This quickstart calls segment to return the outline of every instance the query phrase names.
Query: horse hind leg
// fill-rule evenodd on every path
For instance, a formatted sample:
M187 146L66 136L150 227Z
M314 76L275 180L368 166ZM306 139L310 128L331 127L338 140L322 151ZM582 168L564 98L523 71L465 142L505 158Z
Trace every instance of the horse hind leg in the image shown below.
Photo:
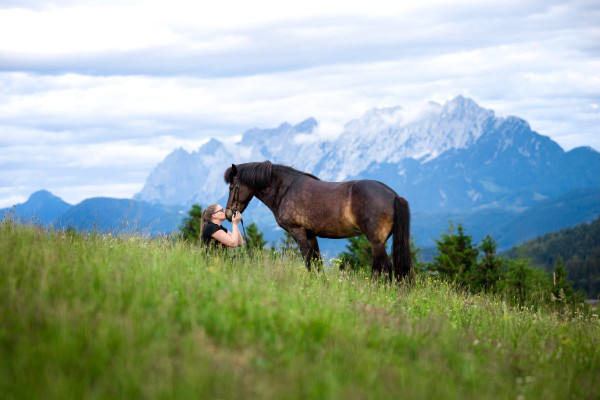
M372 277L375 278L379 276L382 271L387 274L391 282L392 279L392 263L387 254L385 243L370 242L372 250Z

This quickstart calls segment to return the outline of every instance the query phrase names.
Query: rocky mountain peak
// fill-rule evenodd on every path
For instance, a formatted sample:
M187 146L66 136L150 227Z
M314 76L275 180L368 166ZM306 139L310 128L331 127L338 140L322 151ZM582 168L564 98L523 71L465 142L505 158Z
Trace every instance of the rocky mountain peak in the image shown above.
M299 133L312 133L314 129L318 124L318 123L315 118L311 117L307 119L294 126L294 130Z
M520 180L504 172L530 169L536 173L546 170L554 163L558 165L564 151L551 139L533 132L527 122L517 117L496 117L494 111L481 107L474 101L463 96L458 96L442 105L431 101L418 109L406 109L400 106L371 109L362 116L345 124L343 131L337 138L327 140L317 134L318 121L311 117L295 125L284 123L275 128L267 129L252 128L244 133L241 141L236 144L224 144L214 138L192 155L181 149L176 150L153 171L137 199L168 204L189 205L192 201L204 204L215 201L226 195L226 188L222 183L222 173L230 163L269 160L275 163L282 163L316 175L325 180L337 181L366 176L372 171L382 171L376 166L385 166L387 182L392 186L412 180L416 189L420 178L428 181L426 188L441 185L435 196L441 196L445 201L432 200L435 206L452 207L452 196L465 195L460 190L469 191L467 203L489 201L507 182ZM465 181L455 182L448 189L436 176L443 169L445 178L458 172ZM478 173L487 173L477 185L470 183ZM493 193L486 198L486 191Z
M223 143L216 139L212 138L211 137L210 141L201 146L199 150L200 153L214 153L224 148L224 147Z

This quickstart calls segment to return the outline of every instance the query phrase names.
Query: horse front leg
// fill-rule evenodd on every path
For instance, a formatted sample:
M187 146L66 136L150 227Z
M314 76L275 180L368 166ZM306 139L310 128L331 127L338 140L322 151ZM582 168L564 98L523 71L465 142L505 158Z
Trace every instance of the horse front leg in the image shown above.
M312 264L316 265L318 271L322 271L322 261L320 252L317 238L315 234L311 231L306 231L307 240L309 247L309 252L308 256L311 263Z
M311 263L314 256L314 251L311 247L309 243L309 239L307 235L307 231L302 228L290 228L288 231L297 243L299 247L305 262L306 267L310 272L311 268Z

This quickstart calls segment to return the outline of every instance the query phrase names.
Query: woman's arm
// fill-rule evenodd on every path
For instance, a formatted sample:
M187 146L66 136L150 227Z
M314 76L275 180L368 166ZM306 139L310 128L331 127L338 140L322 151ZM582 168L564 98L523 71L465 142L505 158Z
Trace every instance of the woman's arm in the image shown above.
M239 247L243 246L243 238L241 233L238 228L238 245Z
M231 247L240 247L243 245L243 241L241 233L239 229L238 222L237 218L234 218L232 224L232 230L231 235L236 244Z
M229 247L239 247L243 245L243 241L238 225L241 219L241 215L239 212L235 212L232 218L232 232L226 232L219 229L211 236L221 243Z
M224 245L230 247L238 247L238 240L239 230L235 223L233 226L232 232L226 232L222 230L218 230L211 236Z
M239 230L238 224L242 219L241 213L237 211L233 213L232 220L233 227L232 231L232 235L237 241L237 246L239 247L243 246L243 239L240 231Z

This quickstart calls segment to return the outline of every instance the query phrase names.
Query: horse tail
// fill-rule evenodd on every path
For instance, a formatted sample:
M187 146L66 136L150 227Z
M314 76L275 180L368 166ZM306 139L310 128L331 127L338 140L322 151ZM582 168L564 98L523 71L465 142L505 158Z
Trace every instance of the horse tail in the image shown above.
M403 197L395 197L394 208L393 239L393 259L394 273L398 281L409 277L411 283L414 278L412 266L412 256L410 246L410 211L408 202Z

